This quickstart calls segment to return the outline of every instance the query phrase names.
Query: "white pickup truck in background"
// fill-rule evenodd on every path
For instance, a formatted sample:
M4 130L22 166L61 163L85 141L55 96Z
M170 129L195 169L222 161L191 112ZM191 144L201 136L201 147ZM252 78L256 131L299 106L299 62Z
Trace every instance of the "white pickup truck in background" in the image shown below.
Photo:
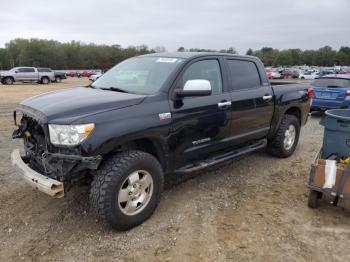
M50 82L55 80L55 76L53 71L43 70L33 67L15 67L8 71L2 74L1 73L0 80L2 84L12 85L15 82L36 82L42 84L49 84Z

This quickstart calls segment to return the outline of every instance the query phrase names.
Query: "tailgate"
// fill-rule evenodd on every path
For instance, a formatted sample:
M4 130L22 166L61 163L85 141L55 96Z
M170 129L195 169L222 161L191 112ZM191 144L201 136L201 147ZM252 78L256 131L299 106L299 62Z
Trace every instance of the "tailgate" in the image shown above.
M314 97L318 99L330 100L334 100L343 101L345 100L347 92L350 89L348 88L332 88L318 87L314 87Z

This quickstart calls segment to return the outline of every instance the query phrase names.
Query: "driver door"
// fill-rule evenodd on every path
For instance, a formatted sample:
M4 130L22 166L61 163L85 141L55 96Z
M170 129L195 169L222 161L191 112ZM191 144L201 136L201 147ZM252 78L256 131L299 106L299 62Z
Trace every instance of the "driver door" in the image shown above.
M196 60L185 68L179 81L176 86L182 89L187 80L207 80L211 83L212 95L195 97L185 97L178 100L170 101L172 119L171 136L169 140L169 144L170 150L173 154L173 163L175 163L175 168L181 167L193 161L207 158L209 154L229 146L226 138L230 135L230 124L229 117L231 109L231 100L229 94L223 92L223 83L220 63L219 59L206 59Z

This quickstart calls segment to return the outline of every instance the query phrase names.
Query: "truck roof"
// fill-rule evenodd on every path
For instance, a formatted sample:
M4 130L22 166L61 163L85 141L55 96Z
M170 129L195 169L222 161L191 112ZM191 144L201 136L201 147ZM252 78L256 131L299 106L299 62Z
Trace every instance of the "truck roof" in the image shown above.
M148 56L151 57L159 57L178 58L188 59L191 58L205 56L228 56L240 58L246 58L248 57L256 59L258 58L250 56L244 55L239 55L227 53L213 52L167 52L163 53L153 53L139 56L142 57Z

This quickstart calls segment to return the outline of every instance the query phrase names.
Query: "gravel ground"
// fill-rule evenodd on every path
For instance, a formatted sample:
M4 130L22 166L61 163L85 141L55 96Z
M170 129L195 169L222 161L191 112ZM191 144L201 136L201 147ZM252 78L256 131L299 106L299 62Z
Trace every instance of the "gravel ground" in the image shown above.
M339 207L332 207L329 203L331 198L326 198L319 209L314 210L307 208L307 198L308 190L306 186L310 166L321 144L323 132L322 128L318 123L321 116L312 116L302 131L299 145L294 155L287 159L276 159L262 152L234 161L229 162L224 166L200 173L190 179L186 177L181 178L181 183L168 182L160 204L152 217L142 225L127 232L116 232L100 224L89 211L87 188L77 189L70 193L67 198L59 200L51 198L26 186L14 173L10 165L10 152L13 148L21 146L19 141L12 141L10 137L13 129L13 125L10 113L18 102L24 98L44 91L89 83L85 78L79 80L70 78L64 83L45 86L39 85L30 85L0 86L0 257L0 261L136 261L227 261L350 261L350 254L346 251L350 243L350 220L349 206L341 200ZM174 182L179 179L167 179Z

